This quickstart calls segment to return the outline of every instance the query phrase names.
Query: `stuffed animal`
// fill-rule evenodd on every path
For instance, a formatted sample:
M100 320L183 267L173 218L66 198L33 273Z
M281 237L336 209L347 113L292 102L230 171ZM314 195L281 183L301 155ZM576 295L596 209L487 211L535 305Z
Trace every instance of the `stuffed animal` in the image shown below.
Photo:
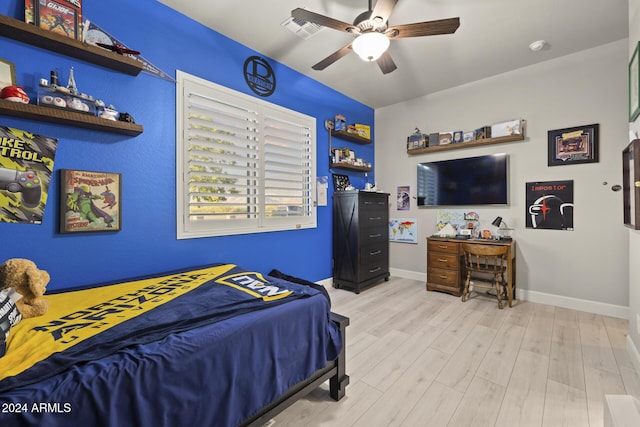
M48 272L38 269L34 262L26 259L15 258L8 260L0 266L0 290L12 288L21 296L15 303L23 319L44 315L48 308L48 301L42 298L45 292L48 283L50 279Z

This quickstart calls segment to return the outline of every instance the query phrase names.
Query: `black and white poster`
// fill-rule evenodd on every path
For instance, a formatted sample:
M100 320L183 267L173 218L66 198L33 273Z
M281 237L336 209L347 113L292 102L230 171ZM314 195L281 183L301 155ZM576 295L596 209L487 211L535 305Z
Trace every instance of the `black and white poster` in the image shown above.
M564 181L526 182L526 228L562 230L573 230L573 219L574 201L573 180L568 180Z

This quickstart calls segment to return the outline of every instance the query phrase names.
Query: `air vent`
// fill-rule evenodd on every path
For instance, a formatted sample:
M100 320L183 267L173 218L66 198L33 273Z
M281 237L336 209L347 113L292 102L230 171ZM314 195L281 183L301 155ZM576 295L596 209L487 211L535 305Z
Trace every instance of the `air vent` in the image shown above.
M312 23L302 20L290 17L281 23L281 26L288 29L299 37L306 40L317 33L324 28L316 24Z

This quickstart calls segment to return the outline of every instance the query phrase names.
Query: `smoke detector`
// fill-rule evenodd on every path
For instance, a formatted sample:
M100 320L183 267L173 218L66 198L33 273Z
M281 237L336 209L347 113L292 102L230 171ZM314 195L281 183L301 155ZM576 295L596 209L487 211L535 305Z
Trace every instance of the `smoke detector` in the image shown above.
M534 52L536 52L542 50L546 45L547 44L545 40L539 40L533 42L529 45L529 49Z

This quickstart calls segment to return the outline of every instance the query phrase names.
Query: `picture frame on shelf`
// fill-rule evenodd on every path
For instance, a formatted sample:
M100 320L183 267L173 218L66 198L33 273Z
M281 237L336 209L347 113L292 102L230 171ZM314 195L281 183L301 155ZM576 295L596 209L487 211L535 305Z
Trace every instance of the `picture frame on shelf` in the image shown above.
M628 88L629 92L629 122L634 122L640 114L640 42L638 42L635 48L629 63L629 72L628 76L629 80L629 84Z
M60 233L67 234L89 232L109 232L120 231L122 227L122 181L120 173L79 170L60 169Z
M629 143L622 153L623 163L623 201L624 225L635 230L640 230L640 139L635 139Z
M334 187L334 191L345 191L350 185L350 181L349 176L341 174L332 174L333 183Z
M4 59L0 58L0 89L1 89L7 86L12 86L17 85L16 75L15 70L15 65L11 62Z
M599 124L591 124L587 125L553 130L548 131L548 166L552 166L587 163L594 163L599 161L598 145L599 143Z

